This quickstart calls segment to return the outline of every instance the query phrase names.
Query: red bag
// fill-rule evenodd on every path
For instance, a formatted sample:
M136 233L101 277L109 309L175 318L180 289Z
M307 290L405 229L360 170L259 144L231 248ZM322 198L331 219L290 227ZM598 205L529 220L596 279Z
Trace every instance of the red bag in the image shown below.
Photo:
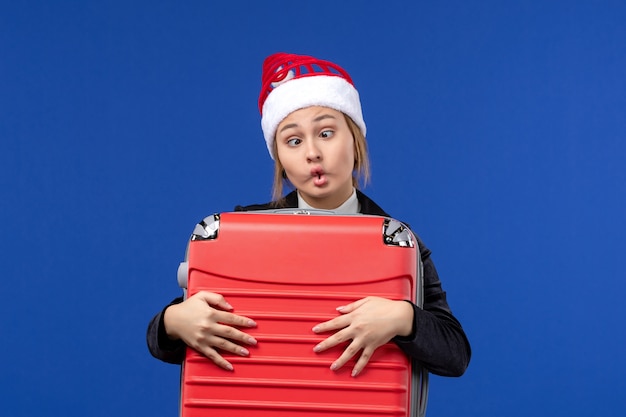
M363 215L332 215L290 210L290 214L261 212L240 212L209 216L197 226L189 244L187 262L180 265L179 280L189 297L202 289L221 294L236 308L236 313L254 319L258 327L244 330L258 340L257 346L247 346L250 356L242 357L227 353L222 354L234 367L234 371L223 370L189 347L183 365L181 385L181 416L186 417L211 416L281 417L411 416L424 414L427 394L427 372L411 360L392 342L378 348L365 369L355 379L351 375L353 360L337 371L330 371L330 365L341 353L345 344L321 353L313 353L313 347L329 335L317 335L311 330L314 325L337 316L336 307L373 295L391 299L409 299L421 306L422 288L421 263L416 241L409 229L398 221L384 217Z

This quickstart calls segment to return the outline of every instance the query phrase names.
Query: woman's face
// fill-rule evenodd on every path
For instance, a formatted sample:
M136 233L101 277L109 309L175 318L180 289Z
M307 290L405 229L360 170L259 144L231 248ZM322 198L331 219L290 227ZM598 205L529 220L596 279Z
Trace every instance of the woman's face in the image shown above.
M305 201L313 207L321 209L334 209L346 201L353 191L352 175L355 162L354 139L349 129L343 113L326 107L312 106L292 112L278 125L276 136L277 156L284 168L288 179L298 190Z

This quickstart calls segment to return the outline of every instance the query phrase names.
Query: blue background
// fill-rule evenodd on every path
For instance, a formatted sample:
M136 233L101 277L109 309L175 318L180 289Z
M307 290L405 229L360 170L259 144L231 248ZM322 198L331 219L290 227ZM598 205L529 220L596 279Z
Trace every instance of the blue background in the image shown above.
M152 315L180 292L174 276L193 225L208 213L231 210L235 204L265 202L270 196L272 165L262 138L257 103L263 58L278 51L308 54L335 61L350 72L362 96L373 169L373 181L365 191L395 217L410 222L431 249L453 309L470 337L474 356L466 375L458 379L432 377L428 416L620 415L626 410L624 273L626 180L626 4L621 1L384 1L276 1L3 2L0 8L0 302L1 412L5 416L61 415L66 416L178 415L179 368L151 359L145 345L145 328Z

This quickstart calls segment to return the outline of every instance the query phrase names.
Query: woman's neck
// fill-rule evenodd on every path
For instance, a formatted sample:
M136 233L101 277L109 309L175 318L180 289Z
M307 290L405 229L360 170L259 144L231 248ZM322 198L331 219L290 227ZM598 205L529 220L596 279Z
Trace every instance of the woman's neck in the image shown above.
M339 204L336 204L332 206L312 204L306 201L299 192L297 193L298 197L298 208L307 209L333 210L335 213L346 214L355 214L359 212L359 205L358 200L356 195L356 191L353 187L351 195Z

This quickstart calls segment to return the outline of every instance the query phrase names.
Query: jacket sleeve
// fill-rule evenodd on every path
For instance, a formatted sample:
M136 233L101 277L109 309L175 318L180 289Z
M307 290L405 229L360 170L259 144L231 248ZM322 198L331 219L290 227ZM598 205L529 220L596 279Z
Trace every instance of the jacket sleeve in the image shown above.
M183 297L178 297L165 307L162 311L155 315L149 323L146 336L148 348L152 356L165 362L176 364L181 364L185 356L186 345L180 340L173 340L169 339L164 328L163 317L164 312L169 306L183 302Z
M408 337L397 337L393 340L407 355L419 361L432 373L443 376L461 376L469 365L471 350L469 342L459 322L452 313L446 299L446 294L443 289L433 262L430 256L431 252L418 238L424 273L424 304L422 309L413 304L414 314L413 333Z

